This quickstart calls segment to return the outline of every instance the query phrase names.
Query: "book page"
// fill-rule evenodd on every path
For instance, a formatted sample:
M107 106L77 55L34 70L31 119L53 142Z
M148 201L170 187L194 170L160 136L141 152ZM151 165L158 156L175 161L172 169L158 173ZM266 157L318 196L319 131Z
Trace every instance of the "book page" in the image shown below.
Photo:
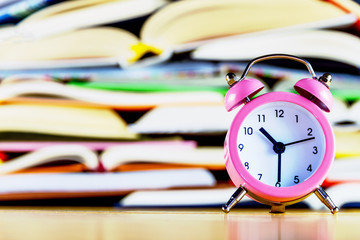
M44 192L92 192L121 191L130 191L142 189L158 189L176 187L186 187L213 186L215 183L215 179L207 170L201 169L189 169L185 170L170 170L148 171L117 173L71 173L49 174L17 174L0 176L0 194L5 194L24 193L26 192L34 194Z

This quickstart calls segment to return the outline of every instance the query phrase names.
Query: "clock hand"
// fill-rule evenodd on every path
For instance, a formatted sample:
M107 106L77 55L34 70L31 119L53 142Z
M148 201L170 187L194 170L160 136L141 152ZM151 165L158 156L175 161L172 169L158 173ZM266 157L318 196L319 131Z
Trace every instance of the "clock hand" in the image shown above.
M296 141L289 143L285 144L285 146L286 146L299 143L302 142L315 139L315 137L310 137L312 138L301 139L303 140Z
M266 138L268 138L271 142L272 144L273 142L273 149L277 154L282 153L285 151L285 145L281 142L277 142L262 126L259 130L260 132L264 134Z
M277 181L276 186L279 187L281 186L280 181L281 183L281 155L285 150L285 145L281 142L277 142L262 126L259 130L272 144L273 142L274 147L273 149L278 155L278 170Z
M280 187L281 177L281 153L278 153L278 172L277 181L277 185L278 183Z
M268 141L269 139L271 143L273 143L274 146L275 144L276 146L277 142L266 130L262 127L258 130L263 134L264 134L267 139L268 137Z

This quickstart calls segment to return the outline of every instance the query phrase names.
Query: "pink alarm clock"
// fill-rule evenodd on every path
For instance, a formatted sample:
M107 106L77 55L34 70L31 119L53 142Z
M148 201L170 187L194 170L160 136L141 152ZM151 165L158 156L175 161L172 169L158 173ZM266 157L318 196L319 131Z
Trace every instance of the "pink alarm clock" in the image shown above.
M235 74L229 72L226 77L230 88L225 97L225 106L228 112L243 105L235 117L227 133L224 146L225 152L226 168L231 179L238 188L227 203L223 207L223 211L227 212L247 194L251 198L257 201L271 206L271 213L280 213L285 212L285 206L301 201L314 192L333 214L339 210L320 185L325 179L334 159L335 149L335 143L333 130L323 111L328 112L332 109L333 100L329 87L331 80L331 75L326 73L318 79L309 63L302 58L283 54L273 54L259 57L253 60L247 65L241 78L237 78ZM265 86L258 80L245 78L252 65L257 62L275 58L283 58L297 61L305 64L312 77L300 80L293 86L299 94L287 92L271 92L255 97Z

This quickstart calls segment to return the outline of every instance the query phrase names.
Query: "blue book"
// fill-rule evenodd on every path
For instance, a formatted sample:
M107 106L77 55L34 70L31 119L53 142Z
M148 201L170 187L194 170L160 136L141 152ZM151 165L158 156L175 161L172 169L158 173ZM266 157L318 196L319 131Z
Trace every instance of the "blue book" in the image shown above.
M0 9L0 24L2 24L17 23L23 19L36 11L48 6L49 6L65 0L20 0L5 6L4 7Z

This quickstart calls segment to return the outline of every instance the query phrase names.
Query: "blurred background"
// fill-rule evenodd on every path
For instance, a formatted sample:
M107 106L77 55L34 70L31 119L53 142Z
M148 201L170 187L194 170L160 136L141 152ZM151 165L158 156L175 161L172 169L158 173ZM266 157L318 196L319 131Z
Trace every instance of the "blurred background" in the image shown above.
M334 129L336 138L336 158L328 177L323 185L339 207L359 207L360 197L355 194L360 188L360 53L360 7L356 1L346 0L289 0L226 0L222 1L206 0L0 0L0 205L77 205L84 206L115 205L121 207L217 207L226 202L235 189L226 172L223 155L223 146L226 133L237 111L227 113L222 103L228 88L225 78L226 73L233 72L240 76L249 61L262 55L278 53L294 55L308 60L318 77L329 71L333 78L330 89L335 99L333 110L327 115ZM293 86L299 79L311 77L305 66L297 62L286 60L269 60L254 65L247 76L262 81L266 87L260 94L272 91L293 91ZM319 204L309 199L300 206L320 209ZM248 207L260 207L249 199L239 205Z

